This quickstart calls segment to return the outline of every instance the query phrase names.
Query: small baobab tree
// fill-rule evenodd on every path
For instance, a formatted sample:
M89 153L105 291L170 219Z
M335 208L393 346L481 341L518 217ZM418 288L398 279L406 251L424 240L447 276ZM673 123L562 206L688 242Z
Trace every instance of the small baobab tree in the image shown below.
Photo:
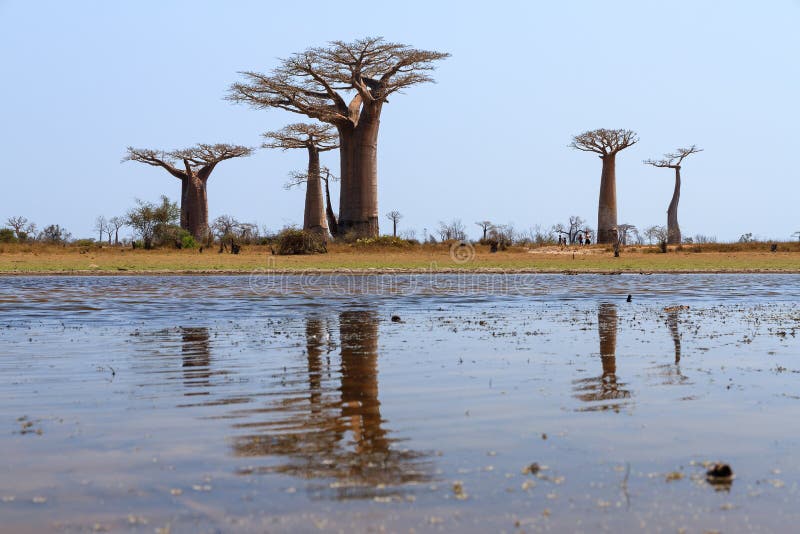
M327 221L326 206L323 197L320 160L320 153L338 148L338 135L336 131L331 125L322 124L297 123L288 125L280 130L269 132L262 135L268 140L261 146L265 148L296 149L306 149L308 153L308 164L307 171L304 177L293 178L292 186L303 182L306 184L306 190L303 229L317 234L327 241L329 229Z
M107 233L108 229L108 222L105 216L99 215L95 221L94 230L98 232L99 236L98 243L103 243L103 236Z
M386 214L387 219L391 221L393 225L393 237L397 238L397 226L400 220L403 216L400 212L395 210L390 212Z
M487 220L482 220L484 221L479 221L474 223L481 228L482 232L482 241L486 241L489 230L492 228L493 224L492 222Z
M113 229L114 241L114 245L117 246L119 245L119 230L123 227L127 225L125 218L119 216L115 216L108 220L109 228Z
M605 129L596 129L576 135L569 147L582 151L597 153L602 161L602 168L598 210L598 223L596 243L606 244L614 242L615 229L617 222L616 177L615 169L616 154L639 141L635 131L619 129L613 130Z
M303 115L334 126L339 134L341 184L338 226L339 233L373 237L378 236L377 154L379 125L382 108L390 96L414 85L434 81L429 73L434 69L434 63L449 56L445 53L416 49L404 44L390 43L379 37L368 37L350 42L334 41L325 47L316 47L280 60L279 65L269 73L243 72L244 81L232 84L228 98L233 102L244 103L258 109L276 108Z
M252 153L252 149L244 146L227 144L199 144L193 147L167 152L129 147L128 152L123 161L135 161L163 168L181 181L180 225L198 241L205 241L209 233L208 215L207 182L213 170L219 162L229 159L248 156ZM182 162L183 169L177 168L178 162Z
M667 244L680 244L682 239L680 228L678 222L678 205L680 197L681 179L680 173L682 161L689 155L702 151L702 149L696 147L696 145L692 145L691 147L678 149L674 152L665 154L663 158L659 160L648 159L644 161L645 164L662 168L670 168L675 170L675 183L673 196L667 211L667 229L668 233Z

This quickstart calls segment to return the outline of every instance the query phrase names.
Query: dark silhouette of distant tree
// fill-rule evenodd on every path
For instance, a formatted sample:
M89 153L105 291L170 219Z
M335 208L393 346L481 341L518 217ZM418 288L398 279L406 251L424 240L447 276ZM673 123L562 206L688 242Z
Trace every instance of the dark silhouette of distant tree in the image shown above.
M398 211L391 211L385 215L392 222L393 226L393 237L397 237L397 227L399 220L404 216Z
M630 130L622 130L596 129L576 135L569 146L577 150L596 153L602 161L601 181L598 208L598 223L596 243L605 244L613 243L615 239L615 228L617 224L617 210L615 161L617 153L635 144L638 140L636 133Z
M128 152L123 161L138 161L149 165L162 167L182 182L180 213L180 225L192 235L199 243L206 240L209 230L208 215L207 182L216 165L222 161L233 158L249 156L252 152L252 148L228 144L199 144L193 147L169 152L161 152L149 149L139 149L128 147ZM183 169L177 168L178 162L183 163Z
M481 228L482 232L482 240L486 242L488 232L489 230L493 225L491 221L485 220L483 221L479 221L474 224L478 225Z
M326 47L311 48L281 60L279 65L269 73L243 72L244 81L231 85L229 97L231 101L248 104L259 109L278 108L309 117L335 126L339 134L341 187L340 194L339 234L378 237L377 153L379 124L382 108L390 96L411 86L433 81L429 74L434 68L434 62L446 58L449 54L412 48L404 44L390 43L379 37L368 37L351 42L333 41Z
M682 161L689 155L702 151L694 145L688 148L679 148L673 153L666 153L662 159L658 160L648 159L643 163L656 167L675 169L675 184L673 196L668 208L667 213L668 217L667 226L668 235L667 240L667 244L680 244L682 239L681 232L678 222L678 204L680 199L681 177L680 173Z

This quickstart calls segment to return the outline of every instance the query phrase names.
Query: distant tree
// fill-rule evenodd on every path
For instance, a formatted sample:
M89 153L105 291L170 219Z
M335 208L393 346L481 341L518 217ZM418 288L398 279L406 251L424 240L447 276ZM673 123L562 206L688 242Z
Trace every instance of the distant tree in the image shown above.
M44 228L39 236L39 239L44 242L55 244L64 244L70 241L71 237L71 233L57 224L53 224Z
M465 228L460 219L453 219L450 223L446 223L440 220L438 231L441 241L456 240L466 240L466 233Z
M162 195L160 204L153 203L136 200L137 205L128 212L126 223L133 228L142 238L145 249L151 249L154 243L161 241L167 234L169 227L178 223L180 216L180 209L176 203L170 202L169 198Z
M484 221L479 221L474 224L478 225L481 228L482 232L482 239L484 242L487 238L487 234L489 230L492 226L492 222L487 220L482 220Z
M644 230L644 237L648 239L649 244L653 244L653 241L656 241L657 243L666 245L668 238L668 231L665 226L653 225Z
M103 236L105 235L108 228L108 221L104 216L100 215L95 220L94 231L98 232L99 236L98 243L102 244L103 240Z
M308 163L307 172L302 180L295 179L295 184L306 183L306 188L303 230L318 234L323 240L327 240L329 230L327 222L328 217L324 203L322 187L320 159L320 153L338 148L338 136L335 129L331 125L321 124L296 123L288 125L280 130L268 132L263 135L268 141L261 146L265 148L298 149L306 149L308 153Z
M800 240L800 231L797 231L792 234L793 237L797 237L799 242Z
M630 130L622 130L596 129L576 135L569 146L577 150L596 153L602 161L602 167L600 191L598 207L598 221L597 236L595 242L605 244L615 242L614 229L617 225L617 210L615 160L617 153L635 144L638 140L636 133Z
M562 223L558 223L552 227L551 232L566 238L568 244L573 244L577 241L579 236L586 233L586 221L580 217L574 215L569 217L569 221L568 226Z
M391 211L385 215L393 224L393 237L397 237L397 226L399 221L404 216L398 211Z
M14 216L8 218L6 222L7 225L14 230L17 240L22 241L27 237L24 230L28 224L28 219L23 216Z
M377 237L379 233L378 220L377 153L379 125L383 105L388 102L388 97L414 85L432 81L430 74L436 61L446 58L449 54L412 48L406 45L368 37L351 42L333 41L326 47L311 48L281 60L279 66L269 73L243 72L244 81L231 85L229 97L231 101L248 104L258 109L276 108L303 115L335 126L339 136L341 185L338 226L340 235L354 233L359 236Z
M109 228L113 231L114 239L114 245L117 246L120 244L119 237L119 230L127 224L125 218L117 216L113 216L109 221ZM109 241L111 238L109 233L109 235Z
M635 240L638 236L638 229L633 225L624 223L617 225L618 237L620 244L627 246L629 243L629 237Z
M644 161L645 164L662 168L670 168L675 170L675 183L673 195L667 211L668 219L667 223L668 233L668 244L681 244L681 233L678 221L678 205L680 197L681 179L680 173L682 161L689 155L702 151L694 145L688 148L679 148L673 153L664 154L663 159L657 160L649 159Z
M739 237L738 242L743 243L751 243L756 241L757 240L753 237L753 233L749 232L744 234L743 234Z
M516 237L516 233L513 224L508 224L506 225L492 225L489 230L487 237L488 241L495 243L501 250L505 250L507 247L512 245Z
M180 225L198 241L204 241L209 231L208 219L207 182L216 165L222 161L229 159L250 156L252 149L244 146L225 144L199 144L193 147L167 152L128 147L128 152L123 161L135 161L163 168L180 180L182 185L180 215ZM179 161L184 165L182 170L175 167Z

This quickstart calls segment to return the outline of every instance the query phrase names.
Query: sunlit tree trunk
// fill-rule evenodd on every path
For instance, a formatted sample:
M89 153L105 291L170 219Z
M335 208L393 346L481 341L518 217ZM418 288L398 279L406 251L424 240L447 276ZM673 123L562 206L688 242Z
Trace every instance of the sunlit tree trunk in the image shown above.
M186 224L185 229L199 242L204 242L208 235L208 215L207 192L207 185L206 181L196 176L191 176L186 182L186 205L185 209L186 217ZM183 202L182 204L182 214L183 212Z
M309 156L306 187L304 219L304 230L316 233L327 239L328 231L320 174L320 161L319 150L314 146L310 145L307 147Z
M377 145L380 120L381 102L376 102L369 105L365 105L356 127L352 129L345 127L340 129L341 184L340 197L340 215L338 221L339 235L353 234L359 237L375 237L379 236L377 185Z
M681 232L678 221L678 207L680 196L681 179L680 174L680 167L675 167L675 184L673 196L668 208L667 214L668 216L668 222L667 226L668 230L668 244L680 244L682 240Z
M615 158L616 154L613 153L602 157L602 166L600 190L598 210L598 224L597 243L604 244L614 243L615 235L615 228L617 225L617 208L616 189L615 166Z

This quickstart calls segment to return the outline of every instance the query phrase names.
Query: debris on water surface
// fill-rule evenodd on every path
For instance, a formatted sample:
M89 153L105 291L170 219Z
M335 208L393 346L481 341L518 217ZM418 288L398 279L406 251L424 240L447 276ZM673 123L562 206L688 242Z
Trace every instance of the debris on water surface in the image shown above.
M680 472L676 471L672 471L674 472L667 473L666 477L665 477L667 482L675 481L680 480L684 478L684 474Z
M394 322L402 322L402 320L400 316L398 315L392 315L391 317L391 321Z
M632 295L630 294L628 294L626 301L628 302L632 302Z
M522 474L530 474L535 475L541 470L541 466L536 462L534 462L522 468Z
M714 484L730 484L734 477L733 471L729 465L721 462L711 464L706 473L706 478L709 483Z
M673 312L690 309L691 308L687 305L678 305L674 306L668 306L663 309L663 311L668 312Z
M464 491L463 482L459 481L455 481L452 488L456 499L460 500L464 500L468 498L468 494Z

